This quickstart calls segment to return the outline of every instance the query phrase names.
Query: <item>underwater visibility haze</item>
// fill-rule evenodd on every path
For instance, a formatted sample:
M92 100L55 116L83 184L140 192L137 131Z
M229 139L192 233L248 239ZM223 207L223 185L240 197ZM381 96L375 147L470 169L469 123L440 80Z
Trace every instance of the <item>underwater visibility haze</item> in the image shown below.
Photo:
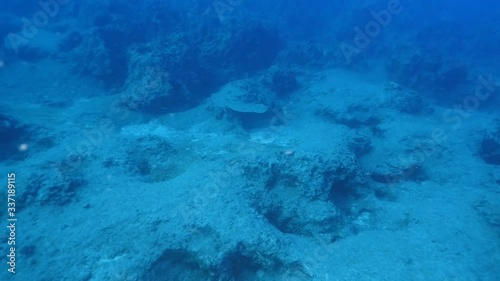
M500 281L500 20L500 4L496 1L367 0L363 1L251 0L87 0L3 0L0 6L0 188L0 280L45 281Z

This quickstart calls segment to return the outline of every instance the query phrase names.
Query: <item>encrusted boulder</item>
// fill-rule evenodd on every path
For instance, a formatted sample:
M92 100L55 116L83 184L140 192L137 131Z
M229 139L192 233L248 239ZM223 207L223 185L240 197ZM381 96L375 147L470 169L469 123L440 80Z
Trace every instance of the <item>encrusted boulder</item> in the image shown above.
M274 94L261 83L255 80L247 79L242 80L237 80L229 83L222 87L218 92L213 95L212 99L213 103L216 108L227 109L239 113L256 113L261 114L266 112L270 107L274 99Z

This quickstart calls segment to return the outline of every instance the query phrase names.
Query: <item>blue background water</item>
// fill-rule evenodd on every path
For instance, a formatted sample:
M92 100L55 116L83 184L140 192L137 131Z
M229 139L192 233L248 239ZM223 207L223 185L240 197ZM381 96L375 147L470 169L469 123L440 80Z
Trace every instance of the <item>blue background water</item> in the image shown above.
M344 1L150 0L136 1L4 0L0 8L0 143L0 168L4 182L0 197L0 213L5 226L0 233L1 280L215 280L220 281L287 280L500 280L500 269L500 78L500 4L493 1L423 1L399 0ZM12 192L16 210L8 209L8 193ZM6 227L16 217L15 231ZM15 179L9 187L8 174L15 174Z

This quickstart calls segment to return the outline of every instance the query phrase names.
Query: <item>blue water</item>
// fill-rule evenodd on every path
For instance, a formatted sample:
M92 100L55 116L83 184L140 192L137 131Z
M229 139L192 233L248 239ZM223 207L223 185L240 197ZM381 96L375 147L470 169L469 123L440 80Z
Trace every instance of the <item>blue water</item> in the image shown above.
M129 1L120 0L88 1L52 0L28 1L4 0L0 6L0 146L0 212L3 226L0 235L0 280L52 281L163 280L196 281L283 281L417 280L500 281L500 16L500 4L493 1L374 0L370 1L157 0Z

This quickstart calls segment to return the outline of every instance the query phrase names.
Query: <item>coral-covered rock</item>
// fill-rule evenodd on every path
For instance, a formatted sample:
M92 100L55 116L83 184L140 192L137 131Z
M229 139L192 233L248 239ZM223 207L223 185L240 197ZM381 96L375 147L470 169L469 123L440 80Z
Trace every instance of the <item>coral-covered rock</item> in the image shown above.
M184 101L186 99L180 91L175 92L170 82L169 74L161 64L158 58L147 56L134 55L129 65L129 73L122 98L122 105L129 109L136 110L140 110L148 112L165 112L167 109L175 107L172 103Z
M234 65L243 72L250 72L250 73L265 69L271 66L279 52L284 48L284 42L280 37L278 31L264 27L264 25L258 23L243 29L234 38L229 50L229 59L233 61Z
M217 108L228 109L240 113L265 113L272 104L274 97L273 93L259 82L251 79L247 79L243 80L238 80L227 84L216 93L213 95L212 100L214 104Z
M328 234L334 237L341 235L343 224L350 215L355 215L357 211L351 203L353 199L360 197L363 193L362 188L365 184L364 177L361 173L354 157L346 156L338 160L330 159L317 155L307 155L297 156L291 157L281 157L276 159L260 160L245 164L243 168L244 173L253 183L258 185L253 197L256 210L267 218L269 222L282 232L305 235L312 235L320 233Z
M74 174L56 172L56 174L49 176L45 174L32 174L29 178L29 183L26 189L21 193L19 202L22 202L21 208L27 205L37 204L42 205L50 205L63 206L72 202L75 198L80 188L84 187L87 183L83 176Z
M445 60L442 56L436 53L426 53L410 47L402 47L394 50L393 54L386 66L388 72L397 83L407 87L429 93L432 96L448 97L454 94L452 92L467 81L468 73L466 67L462 64Z
M293 71L278 71L272 74L271 87L274 92L280 97L284 97L289 95L298 89L299 85L296 76L296 75Z

